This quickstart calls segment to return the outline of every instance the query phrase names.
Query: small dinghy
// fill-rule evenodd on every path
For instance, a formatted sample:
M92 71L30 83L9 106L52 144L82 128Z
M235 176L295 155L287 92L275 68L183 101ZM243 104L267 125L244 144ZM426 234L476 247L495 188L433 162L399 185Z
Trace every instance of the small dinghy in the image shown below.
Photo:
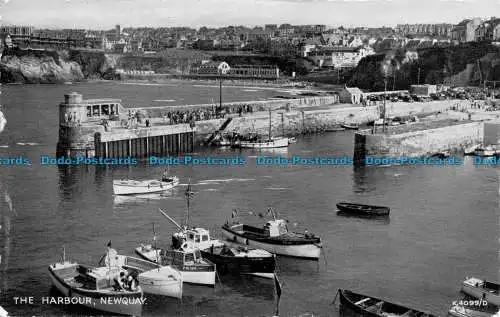
M369 217L373 217L388 216L390 213L390 207L358 204L352 203L342 202L336 204L340 215L341 214Z
M435 158L442 159L449 158L451 155L449 151L443 151L445 152L441 152L435 153L430 156L431 158Z
M222 275L229 274L244 274L257 276L265 278L274 278L275 266L275 256L265 250L249 248L241 245L233 245L226 243L222 246L213 246L206 250L200 252L204 258L208 259L217 265L218 272Z
M486 301L489 304L500 306L500 284L495 282L491 282L473 277L466 277L462 285L461 291L465 294L477 299L481 299Z
M375 297L372 297L346 290L338 289L338 295L342 306L364 316L377 317L438 317L435 315L409 308L404 306L379 299Z
M115 195L127 195L142 194L157 193L165 191L171 189L179 184L179 178L175 177L168 177L165 173L160 180L146 180L142 181L132 180L113 180L113 190Z
M222 226L223 234L228 241L239 243L251 247L265 250L271 253L279 255L317 260L319 259L322 247L320 238L308 232L303 233L289 232L286 221L282 219L276 219L274 211L271 208L267 213L272 213L274 220L268 221L263 228L259 228L237 222L232 224L227 223Z

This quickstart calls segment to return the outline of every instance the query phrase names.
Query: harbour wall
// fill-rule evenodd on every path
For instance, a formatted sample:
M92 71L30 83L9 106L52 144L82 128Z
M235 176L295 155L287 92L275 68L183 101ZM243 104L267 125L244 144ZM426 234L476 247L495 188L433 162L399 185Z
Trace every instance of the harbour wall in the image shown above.
M196 121L194 125L186 124L166 125L163 118L167 110L198 109L214 106L210 104L200 105L190 105L178 107L126 108L119 105L118 109L120 116L119 120L108 121L106 127L98 121L88 122L69 122L65 119L68 109L76 116L84 117L88 108L88 103L61 103L60 121L65 120L60 126L60 134L58 146L58 155L73 156L77 155L114 157L119 156L131 156L144 157L150 155L173 155L191 152L206 143L215 131L223 130L227 132L268 134L269 126L269 111L253 112L240 115L233 111L224 118L200 121ZM343 123L361 124L378 119L380 115L380 107L343 104L326 105L336 98L336 96L326 96L295 99L228 103L222 105L237 108L243 105L249 105L257 111L271 109L272 135L293 135L317 132L339 127ZM443 111L455 105L458 101L438 101L426 103L387 103L387 116L399 116L418 115ZM141 126L131 130L125 127L128 110L138 110L146 112L152 123L150 127Z
M380 108L377 106L370 106L366 107L346 104L339 104L326 109L316 110L305 107L289 111L283 110L279 110L271 113L272 135L294 135L324 131L337 128L342 124L346 123L353 124L364 124L376 120L380 118ZM455 105L457 101L437 101L426 103L387 103L387 116L400 116L419 115L433 113L446 110ZM238 117L233 117L232 120L225 129L226 132L268 134L269 126L269 113L261 113ZM196 123L196 134L199 141L202 140L215 131L222 125L225 119L204 121Z
M338 103L339 99L337 95L328 96L306 97L290 99L265 100L234 102L227 102L222 104L222 107L230 109L231 113L235 113L241 107L246 106L251 108L253 112L283 109L291 109L304 106L317 106L328 105ZM153 107L127 108L127 110L134 112L139 112L147 117L154 118L159 118L165 116L168 112L177 111L190 111L208 109L219 107L219 103L211 103L209 104L176 105Z
M354 158L354 162L361 165L367 156L384 156L395 157L406 156L410 157L430 155L444 151L457 152L462 152L466 149L475 146L483 144L485 145L496 144L500 141L500 122L495 121L493 122L474 122L460 123L456 122L439 128L425 129L404 133L386 134L355 133Z

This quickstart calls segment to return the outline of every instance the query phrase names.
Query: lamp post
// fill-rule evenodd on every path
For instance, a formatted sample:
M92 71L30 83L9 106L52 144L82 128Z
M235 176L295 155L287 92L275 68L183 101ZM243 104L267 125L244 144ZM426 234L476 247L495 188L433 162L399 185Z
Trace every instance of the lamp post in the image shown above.
M383 110L383 132L387 131L386 130L386 108L387 90L387 67L385 64L384 69L384 91Z
M219 94L219 111L223 110L222 109L222 75L226 75L229 71L230 69L229 65L225 62L221 62L219 65L217 70L219 75L219 81L220 85Z

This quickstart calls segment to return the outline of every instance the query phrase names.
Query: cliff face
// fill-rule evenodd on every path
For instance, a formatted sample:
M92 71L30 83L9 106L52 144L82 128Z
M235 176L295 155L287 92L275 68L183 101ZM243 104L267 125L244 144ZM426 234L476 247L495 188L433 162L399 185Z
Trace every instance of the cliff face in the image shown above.
M66 61L56 54L7 54L3 55L0 63L1 83L59 83L69 81L77 81L85 79L79 64L71 61Z
M409 52L402 48L389 53L369 56L361 60L354 72L348 85L371 91L384 91L384 69L387 69L387 90L398 89L408 89L411 84L440 84L444 83L457 86L476 85L485 80L500 80L500 47L485 43L466 43L457 46L445 47L436 47L419 50L415 52Z
M0 64L1 78L1 83L50 83L75 82L90 78L114 79L114 69L119 60L120 55L107 55L102 52L78 51L54 51L20 50L15 49L4 51Z

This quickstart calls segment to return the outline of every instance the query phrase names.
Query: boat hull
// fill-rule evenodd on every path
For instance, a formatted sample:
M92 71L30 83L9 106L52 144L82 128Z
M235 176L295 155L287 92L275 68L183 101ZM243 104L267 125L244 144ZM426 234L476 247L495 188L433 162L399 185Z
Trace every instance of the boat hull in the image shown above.
M237 144L241 148L262 149L275 148L279 148L288 147L289 145L289 139L287 138L279 138L266 142L258 142L242 141Z
M487 289L483 289L479 287L475 287L474 285L469 285L468 283L464 282L462 285L461 291L465 294L473 297L477 299L481 299L486 301L489 304L500 306L500 296L497 294L490 293Z
M139 181L134 183L125 181L113 181L113 190L115 195L127 195L146 194L163 192L171 189L179 184L179 179L174 177L174 181L170 182L150 181Z
M216 278L216 270L210 271L190 271L180 270L180 268L177 268L181 275L184 283L211 286L215 286ZM156 253L153 247L150 251L144 251L142 247L138 247L135 251L140 256L144 259L152 262L156 263L157 255L158 253L158 258L162 258L159 255L160 250L156 248ZM146 289L143 290L146 292Z
M70 298L82 305L94 309L117 314L139 316L142 314L142 305L144 298L142 292L128 293L117 295L115 291L114 294L107 294L103 292L73 288L69 285L54 272L54 271L51 265L49 268L49 273L53 286L62 294L66 297Z
M396 317L410 311L414 312L409 316L415 316L416 313L422 317L437 317L433 315L423 312L418 311L401 305L389 302L373 297L355 293L345 290L339 290L338 294L340 301L340 303L343 308L347 308L363 316L375 317L379 317L392 316ZM364 308L360 306L356 300L360 298L368 298L376 302L382 303L381 310L372 310L369 308ZM356 299L351 298L352 296L356 296Z
M179 277L173 281L170 277L173 273L172 268L168 267L163 267L158 270L153 270L142 273L138 275L138 279L141 286L144 292L151 294L176 298L181 299L182 297L183 288L182 271Z
M339 203L335 205L337 206L339 213L354 215L359 216L372 217L389 216L391 210L387 207L379 206L373 206L357 204L343 203Z
M298 244L294 245L274 244L258 241L248 238L233 231L225 227L222 227L223 236L230 241L239 243L254 248L258 249L262 249L274 254L293 257L317 260L319 259L321 253L321 249L318 245L314 244Z
M266 278L273 278L275 269L275 256L252 257L248 256L247 257L237 256L222 256L218 254L211 253L209 249L205 251L201 251L202 256L217 265L217 271L221 273L221 275L230 274L248 274Z

